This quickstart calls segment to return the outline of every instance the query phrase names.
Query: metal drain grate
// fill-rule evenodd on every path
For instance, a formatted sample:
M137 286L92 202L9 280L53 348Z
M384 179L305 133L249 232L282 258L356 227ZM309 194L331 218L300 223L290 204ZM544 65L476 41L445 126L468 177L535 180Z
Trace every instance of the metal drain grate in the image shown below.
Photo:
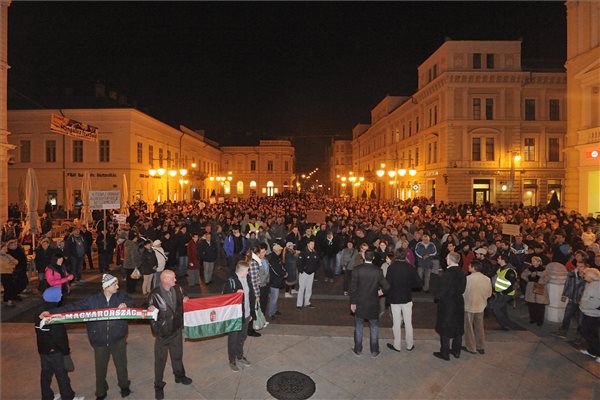
M302 373L295 371L285 371L273 375L267 382L267 391L275 398L279 400L304 400L309 398L316 392L316 384L310 377Z

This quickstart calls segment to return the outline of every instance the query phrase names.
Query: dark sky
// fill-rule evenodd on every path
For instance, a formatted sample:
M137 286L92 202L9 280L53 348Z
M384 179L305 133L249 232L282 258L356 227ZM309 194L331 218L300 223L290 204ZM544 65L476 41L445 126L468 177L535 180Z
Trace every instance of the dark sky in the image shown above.
M562 68L566 52L566 15L564 2L403 2L247 3L157 2L13 2L9 10L9 87L44 105L41 100L49 89L77 82L93 83L98 80L136 100L154 116L175 126L181 123L194 129L205 129L208 136L223 144L235 144L238 137L297 136L299 169L310 170L323 159L324 139L309 139L304 136L349 135L354 124L370 122L370 109L386 95L406 95L416 91L416 67L449 37L456 40L507 40L523 38L523 65L535 68Z

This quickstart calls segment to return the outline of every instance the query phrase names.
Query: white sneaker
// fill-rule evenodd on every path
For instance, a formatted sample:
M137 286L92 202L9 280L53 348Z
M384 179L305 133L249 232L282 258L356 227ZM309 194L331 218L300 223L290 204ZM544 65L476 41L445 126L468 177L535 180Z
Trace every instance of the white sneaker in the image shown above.
M57 394L55 395L53 400L61 400L61 395L59 394Z
M291 294L296 294L299 292L297 290L293 289L291 290Z
M291 298L293 297L291 293L286 292L284 295L285 298Z
M74 400L85 400L85 396L77 396L72 399Z
M600 363L600 356L595 358L597 359L595 361L598 363Z
M597 358L597 357L588 352L586 349L582 349L581 348L580 353L588 356L593 358Z

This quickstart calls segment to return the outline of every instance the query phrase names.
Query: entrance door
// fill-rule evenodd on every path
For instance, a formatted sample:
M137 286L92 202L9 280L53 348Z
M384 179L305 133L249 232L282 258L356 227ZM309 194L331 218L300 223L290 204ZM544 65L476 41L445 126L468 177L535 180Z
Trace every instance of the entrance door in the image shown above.
M491 181L486 179L475 179L473 185L473 203L478 205L482 205L486 202L490 202L490 195Z

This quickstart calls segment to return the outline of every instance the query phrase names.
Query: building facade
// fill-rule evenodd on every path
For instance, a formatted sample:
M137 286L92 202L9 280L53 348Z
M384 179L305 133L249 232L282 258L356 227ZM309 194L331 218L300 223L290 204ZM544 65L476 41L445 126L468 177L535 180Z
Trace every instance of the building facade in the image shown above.
M222 146L221 170L228 173L225 181L221 181L222 193L244 198L255 196L270 196L295 189L295 151L290 140L260 140L258 146ZM231 174L233 179L228 179Z
M600 214L600 51L600 3L591 1L567 1L567 60L566 64L567 78L567 116L566 155L567 161L565 207L586 214L590 213L596 216Z
M418 91L410 96L386 96L371 112L371 124L358 124L353 130L353 169L366 178L358 190L386 199L425 196L439 201L452 202L545 204L555 191L562 200L564 188L565 162L563 152L565 144L566 118L565 102L566 78L564 73L523 71L521 67L521 41L454 41L448 40L418 67Z
M27 168L34 168L38 177L40 209L47 199L54 205L64 206L68 199L76 200L80 196L82 179L86 170L90 172L92 190L127 190L130 203L140 198L148 202L171 200L209 199L210 195L229 197L222 189L228 178L238 177L242 175L235 164L228 165L228 169L222 170L223 160L237 147L231 147L224 150L216 143L206 138L203 131L194 131L183 126L178 130L133 108L112 108L106 109L20 110L11 110L8 114L8 123L13 134L9 137L10 143L16 147L10 153L8 202L22 204L24 196L24 185ZM86 141L50 132L50 119L52 114L60 115L61 111L65 117L99 128L98 141ZM293 177L293 163L289 163L287 174ZM258 145L258 152L262 154L264 147ZM280 169L273 169L272 173L280 173ZM294 154L294 149L290 146L289 153Z
M329 149L329 181L334 195L338 196L343 195L350 195L352 192L352 182L347 179L353 174L352 167L352 140L339 140L332 139Z
M6 221L8 214L8 167L8 152L13 149L8 140L9 135L7 115L7 76L9 67L8 60L8 9L11 3L11 0L0 0L0 167L0 222Z

